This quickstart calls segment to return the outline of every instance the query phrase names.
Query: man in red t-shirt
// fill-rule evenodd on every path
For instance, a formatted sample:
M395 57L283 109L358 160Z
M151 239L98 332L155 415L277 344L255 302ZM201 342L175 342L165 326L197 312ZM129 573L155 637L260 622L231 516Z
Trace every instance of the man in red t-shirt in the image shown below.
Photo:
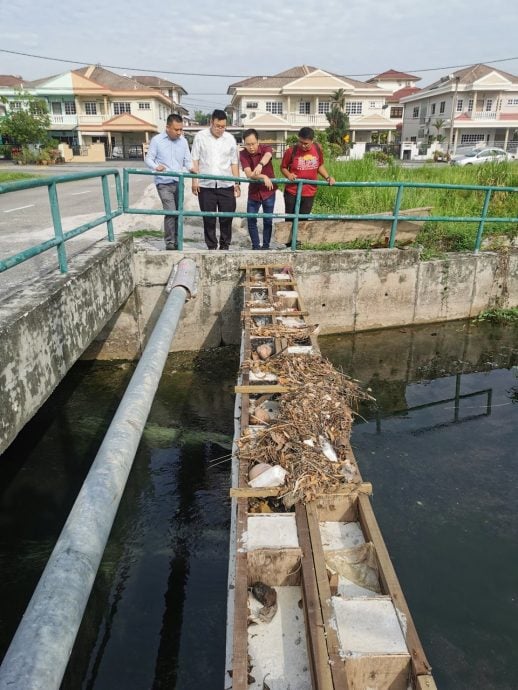
M298 143L286 150L281 163L282 174L290 181L297 179L317 180L319 174L331 185L335 184L335 179L329 175L325 166L321 147L314 142L314 130L309 127L302 127L298 133ZM317 189L317 185L303 184L299 213L310 215ZM294 213L297 188L296 184L286 184L284 194L285 212L289 214ZM290 241L286 246L292 246Z
M250 128L243 133L244 150L240 151L240 160L242 168L248 178L260 181L248 185L247 213L259 213L261 208L263 213L273 213L275 198L276 187L270 179L275 176L272 162L272 148L259 143L257 130ZM270 244L272 232L272 218L263 218L263 243L261 247L259 238L257 218L248 218L247 223L253 250L266 250L270 248Z

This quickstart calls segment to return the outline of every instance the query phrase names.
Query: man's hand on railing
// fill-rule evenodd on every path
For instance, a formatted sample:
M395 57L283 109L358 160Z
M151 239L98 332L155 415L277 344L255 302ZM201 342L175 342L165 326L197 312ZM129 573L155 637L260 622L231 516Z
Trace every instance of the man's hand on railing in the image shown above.
M192 193L196 196L198 195L199 189L199 182L198 180L193 178L192 181Z

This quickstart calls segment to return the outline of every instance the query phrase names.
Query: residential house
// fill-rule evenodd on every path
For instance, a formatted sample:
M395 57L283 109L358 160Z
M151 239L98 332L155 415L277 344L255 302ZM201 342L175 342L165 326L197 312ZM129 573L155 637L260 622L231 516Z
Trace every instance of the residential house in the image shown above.
M370 142L373 133L386 132L388 140L392 140L397 128L389 117L385 105L390 92L374 84L359 81L314 67L301 65L272 76L256 76L231 84L227 92L232 98L228 109L232 115L232 124L256 128L263 140L273 144L284 144L288 136L295 133L303 126L310 126L320 131L328 127L327 113L331 111L334 93L342 89L345 96L344 110L349 116L352 142Z
M23 90L47 102L51 121L50 130L52 137L71 146L76 153L85 153L92 144L103 144L105 157L142 157L144 147L154 135L165 128L167 117L173 110L173 97L176 111L180 106L180 99L183 89L177 85L173 95L164 93L162 89L146 85L136 79L116 74L97 64L38 80L22 82ZM8 101L7 108L14 109L23 107L18 83L3 86L0 81L0 95L4 95Z
M182 95L187 95L186 91L182 86L159 77L148 75L135 75L131 77L148 88L156 89L169 98L170 102L170 112L182 115L186 124L190 122L188 115L188 110L180 104Z
M516 152L518 145L518 77L507 72L482 64L476 64L443 77L420 91L402 98L405 108L402 134L403 140L421 145L422 149L438 136L444 140L443 147L453 154L457 147L479 145L497 146Z
M409 95L417 93L421 89L416 86L416 82L420 80L420 77L402 72L392 69L390 69L367 80L367 83L371 83L376 85L383 89L391 92L391 94L387 99L386 107L388 108L388 114L389 118L394 124L396 128L396 141L400 141L403 121L404 105L400 100Z

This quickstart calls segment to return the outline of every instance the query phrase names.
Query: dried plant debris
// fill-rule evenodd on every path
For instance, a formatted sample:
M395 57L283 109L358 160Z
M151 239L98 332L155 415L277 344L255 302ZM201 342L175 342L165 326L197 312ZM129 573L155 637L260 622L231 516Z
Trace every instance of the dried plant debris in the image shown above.
M275 396L278 407L274 418L269 423L265 421L255 433L245 433L238 442L241 461L247 462L250 469L259 462L282 466L287 472L285 481L286 491L283 495L284 504L288 507L299 501L308 502L325 493L332 493L347 484L360 482L360 476L350 450L349 440L354 415L360 400L372 399L370 395L362 390L357 382L335 369L329 361L319 355L294 355L274 358L261 364L267 372L276 376L279 383L288 388L289 392Z

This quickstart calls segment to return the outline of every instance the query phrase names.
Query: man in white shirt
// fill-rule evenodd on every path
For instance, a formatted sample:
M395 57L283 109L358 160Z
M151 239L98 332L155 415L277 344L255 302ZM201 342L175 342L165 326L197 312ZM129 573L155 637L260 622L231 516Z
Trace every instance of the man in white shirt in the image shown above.
M237 142L234 137L225 130L227 123L227 117L225 112L221 110L214 110L212 114L209 128L199 131L194 138L192 149L192 172L210 175L230 176L239 177ZM193 178L192 185L192 193L198 196L200 210L204 212L234 212L236 208L236 199L240 194L240 186L238 182ZM216 217L208 217L203 217L205 242L209 250L214 250L218 248L218 239L216 233ZM220 234L219 245L219 250L228 250L232 239L232 217L219 217Z

